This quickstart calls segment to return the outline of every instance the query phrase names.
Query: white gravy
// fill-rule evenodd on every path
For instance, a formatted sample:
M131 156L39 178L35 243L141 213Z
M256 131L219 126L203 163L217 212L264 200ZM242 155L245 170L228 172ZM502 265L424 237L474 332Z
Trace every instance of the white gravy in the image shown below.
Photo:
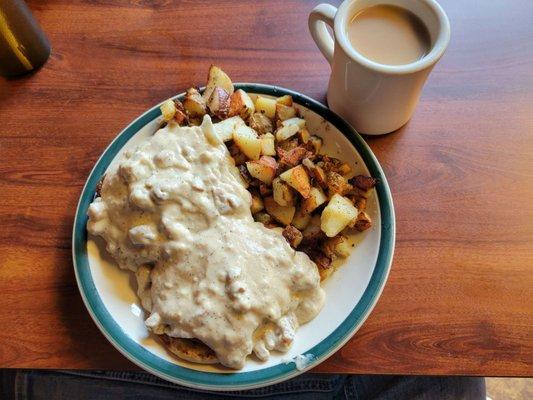
M250 211L251 197L240 181L239 175L224 144L210 139L208 129L199 127L180 127L175 124L169 124L122 157L116 169L107 173L100 196L89 207L88 233L103 237L107 244L107 250L121 267L136 271L139 294L143 307L150 313L144 324L154 333L183 338L197 338L212 348L223 365L233 368L242 368L248 355L254 352L259 359L267 360L271 350L287 351L294 340L296 327L315 317L322 308L325 296L315 264L304 253L293 250L280 234L254 221Z

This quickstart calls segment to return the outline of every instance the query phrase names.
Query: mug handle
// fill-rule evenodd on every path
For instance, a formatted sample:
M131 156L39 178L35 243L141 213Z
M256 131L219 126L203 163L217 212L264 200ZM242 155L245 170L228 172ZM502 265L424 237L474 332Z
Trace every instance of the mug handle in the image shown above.
M311 12L308 19L308 25L312 37L319 49L330 64L333 62L334 40L327 29L326 24L333 28L334 26L334 20L337 10L338 9L329 4L323 3L315 7Z

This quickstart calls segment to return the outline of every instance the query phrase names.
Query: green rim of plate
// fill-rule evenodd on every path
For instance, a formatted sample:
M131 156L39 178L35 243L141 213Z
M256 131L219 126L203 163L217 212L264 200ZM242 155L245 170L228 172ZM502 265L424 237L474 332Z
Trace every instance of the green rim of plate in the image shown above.
M81 294L87 308L94 321L110 342L124 355L139 366L156 375L165 379L185 386L213 390L240 390L260 387L280 382L293 377L317 365L330 356L349 340L367 318L382 292L391 266L395 241L395 219L391 193L383 171L372 151L358 133L345 121L322 104L306 96L284 88L268 85L247 83L235 84L235 89L242 89L248 92L274 96L291 95L295 102L313 111L332 124L349 140L361 156L372 176L379 179L376 188L381 216L381 234L378 257L369 283L360 300L345 320L324 340L306 352L314 355L313 361L304 370L298 370L294 363L284 363L256 371L228 373L218 373L197 371L171 363L155 355L133 340L115 321L104 305L93 282L88 260L86 244L87 240L86 222L88 208L93 199L97 184L115 156L131 137L147 124L161 115L158 105L145 112L122 131L106 149L92 170L84 187L78 205L73 230L72 248L74 269ZM184 94L180 94L174 98L182 98Z

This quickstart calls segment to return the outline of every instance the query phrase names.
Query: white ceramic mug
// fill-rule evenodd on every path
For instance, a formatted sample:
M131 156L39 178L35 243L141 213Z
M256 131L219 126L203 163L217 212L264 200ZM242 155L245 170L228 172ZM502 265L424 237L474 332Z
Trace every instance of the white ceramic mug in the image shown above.
M431 70L443 54L450 40L450 26L447 16L437 2L432 0L345 0L338 9L328 4L320 4L309 14L309 27L312 37L332 68L327 97L329 107L349 122L359 132L372 135L384 134L398 129L409 120L417 104L423 86ZM403 65L386 65L375 62L363 56L352 47L347 36L347 27L354 15L363 9L380 4L395 5L406 9L417 15L426 26L429 32L432 46L430 52L418 61ZM326 24L333 28L334 38L328 33Z

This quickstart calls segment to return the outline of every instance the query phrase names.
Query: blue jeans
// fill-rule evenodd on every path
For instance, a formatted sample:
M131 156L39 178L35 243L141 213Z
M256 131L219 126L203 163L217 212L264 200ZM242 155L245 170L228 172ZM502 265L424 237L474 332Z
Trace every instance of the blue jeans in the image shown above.
M452 377L366 376L317 374L307 373L288 381L268 387L246 391L216 393L190 389L169 383L150 374L142 372L116 372L102 371L90 372L68 371L26 370L2 370L1 374L0 399L5 400L60 400L102 400L113 399L142 400L146 399L165 400L189 399L196 400L231 399L252 399L271 400L275 399L300 400L345 399L370 400L485 400L485 383L483 378Z

